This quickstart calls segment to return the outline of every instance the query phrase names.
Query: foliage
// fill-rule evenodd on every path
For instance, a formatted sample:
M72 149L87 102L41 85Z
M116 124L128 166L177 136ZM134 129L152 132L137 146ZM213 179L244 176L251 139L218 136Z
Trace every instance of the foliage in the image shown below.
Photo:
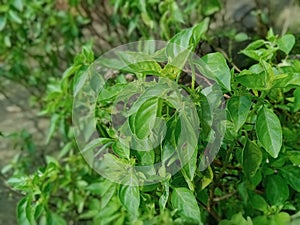
M177 12L178 4L174 1L164 1L160 4L162 16L152 13L159 1L126 1L125 7L121 7L123 1L113 1L115 12L122 12L120 17L132 13L133 19L124 21L130 35L136 28L145 38L161 32L162 37L169 38L174 31L180 31L171 38L166 47L161 50L153 52L124 52L116 62L108 62L106 66L113 69L115 74L108 78L97 100L97 106L95 110L96 126L89 124L83 127L85 138L89 140L95 127L99 138L84 147L84 152L92 152L100 146L110 146L113 152L105 155L109 168L114 172L114 165L122 165L129 180L124 184L113 183L90 168L84 158L90 163L94 157L79 154L73 129L77 122L71 123L74 97L79 96L83 81L94 64L94 55L90 44L85 45L81 53L76 56L73 64L64 73L61 79L52 79L47 81L48 86L45 106L43 114L51 115L51 125L47 141L59 130L64 146L55 156L45 156L46 164L30 175L17 168L7 183L26 195L18 204L17 212L19 224L74 224L81 222L88 224L232 224L259 225L297 223L300 207L299 197L300 187L299 177L300 151L299 145L300 99L300 61L290 56L296 38L291 34L276 36L270 28L266 38L252 41L241 53L252 59L252 66L241 70L222 52L213 52L193 60L189 58L190 53L196 51L200 41L209 40L207 32L210 26L210 19L206 18L190 28L181 30L180 22L186 20L187 13ZM112 115L116 110L114 103L119 101L118 97L121 93L127 104L137 89L142 93L123 117L129 121L117 131L132 133L137 146L150 147L147 152L136 151L128 147L125 140L118 138L116 130L112 129ZM220 152L210 165L201 171L201 158L207 153L205 147L213 138L223 131L225 123L226 127L225 135L220 145ZM153 175L152 170L145 174L151 178L155 176L160 182L144 186L136 186L142 178L139 174L125 169L137 165L152 165L158 161L163 162L158 173ZM198 86L196 80L200 77L218 85L220 89L211 88L209 94L215 97L213 103L218 106L212 109L206 99L204 87ZM176 85L178 92L184 91L190 96L191 102L184 102L185 107L180 108L174 100L162 97L164 92L174 97L178 93L172 92L171 85ZM210 16L220 8L218 1L194 1L202 7L203 16ZM220 93L225 99L226 104L224 121L214 121L212 115L217 114L223 102L218 98ZM168 173L167 166L178 163L183 166L174 174ZM172 154L180 147L186 147L190 155L179 154L177 158ZM166 132L165 139L156 146L150 141L159 139L161 134L156 131ZM126 68L120 69L118 65L132 59L137 61ZM96 90L103 84L101 80L92 80ZM149 75L159 78L142 84ZM190 143L181 143L180 135L184 135ZM162 21L173 9L175 13L168 20ZM180 3L189 5L191 11L194 6L187 0ZM190 111L195 106L196 120ZM190 80L183 79L187 73L191 74ZM191 66L188 72L184 66L187 62ZM200 126L195 128L196 121L200 122ZM151 28L149 34L145 26ZM174 43L180 46L176 49Z
M40 102L49 80L53 77L58 77L72 59L82 42L80 27L87 23L88 19L71 10L72 6L67 10L57 9L55 2L46 0L40 1L14 0L5 1L0 6L0 29L1 33L0 38L0 52L1 56L0 60L2 65L0 71L0 76L18 83L26 87L39 102Z

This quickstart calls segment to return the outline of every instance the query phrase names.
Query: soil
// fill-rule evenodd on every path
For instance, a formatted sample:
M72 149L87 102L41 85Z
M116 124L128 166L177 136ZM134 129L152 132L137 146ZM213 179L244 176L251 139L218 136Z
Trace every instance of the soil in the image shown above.
M0 91L0 130L5 137L6 138L0 136L0 170L2 170L13 158L16 154L20 153L23 142L22 141L17 134L26 130L33 138L33 143L44 144L44 136L48 126L48 120L44 118L40 118L36 116L38 110L28 105L30 93L23 87L4 80L0 80L0 83L2 87ZM5 174L0 176L0 225L13 225L17 224L16 218L16 207L18 201L22 196L11 190L5 183Z

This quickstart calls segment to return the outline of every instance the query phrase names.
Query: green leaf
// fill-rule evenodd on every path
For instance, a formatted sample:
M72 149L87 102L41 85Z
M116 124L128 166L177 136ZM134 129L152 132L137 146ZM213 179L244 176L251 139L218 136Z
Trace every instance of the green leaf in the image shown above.
M119 194L119 198L122 204L130 214L131 216L136 217L137 217L139 213L140 197L139 187L138 186L134 186L120 185Z
M213 180L214 176L214 174L210 166L208 166L208 167L204 172L203 170L202 175L203 177L201 179L201 190L205 189Z
M245 49L246 50L254 50L258 48L263 46L265 43L265 41L260 39L261 40L257 40L255 41L250 43Z
M94 151L96 147L104 145L110 143L112 144L113 142L111 139L107 138L96 138L98 139L94 139L91 141L86 145L85 146L81 151L81 153L84 153L90 151Z
M151 19L147 12L142 12L141 15L141 17L144 23L151 29L153 29L154 25L154 21L152 20Z
M132 120L130 124L133 132L139 139L143 139L149 136L154 126L157 115L158 109L158 98L151 98L143 103L138 110L134 116L133 121Z
M236 81L246 87L250 89L259 90L265 90L267 89L266 78L266 74L263 67L259 64L255 64L248 69L250 70L244 70L236 77Z
M21 225L31 225L30 222L30 217L29 219L26 211L26 210L28 203L28 198L26 197L22 199L21 199L19 203L18 202L17 211L18 224Z
M203 15L208 16L209 16L217 12L221 9L221 5L219 1L220 0L203 0L202 3L202 11Z
M189 189L185 188L175 188L172 193L171 200L172 205L174 209L177 209L177 213L182 217L188 222L198 224L202 224L201 219L199 206L198 205L195 197L193 194Z
M5 28L6 24L7 21L6 16L0 16L0 31L1 31Z
M101 193L102 198L101 199L101 209L104 209L109 203L115 194L116 192L116 187L117 187L115 183L109 182L108 183L108 188L104 191L106 192ZM107 182L103 182L104 184L106 183L107 185Z
M159 64L149 55L142 52L119 51L118 53L120 57L124 62L126 66L125 68L119 68L130 71L134 73L138 73L154 75L160 75L161 70L162 70Z
M242 53L250 58L251 58L257 61L264 60L268 60L273 57L274 52L273 54L272 50L266 49L261 49L257 50L242 50L241 53Z
M300 172L300 168L296 166L289 165L282 168L280 170L281 174L285 180L292 188L298 192L300 192L300 181L299 176Z
M224 88L229 91L231 90L231 73L229 68L224 57L221 53L217 52L218 53L211 53L206 55L200 59L195 61L197 67L200 72L205 76L214 80L220 85Z
M227 108L229 112L229 114L234 124L235 130L237 133L242 126L243 126L247 119L251 106L251 100L249 97L245 96L235 96L231 98L230 98L227 104Z
M23 11L24 5L23 0L14 0L13 2L13 6L20 11Z
M242 42L248 40L249 38L247 34L242 32L239 33L234 36L234 40L238 42Z
M47 216L47 225L67 225L67 222L59 215L55 213L51 212L49 212Z
M106 179L105 179L98 182L89 184L86 188L87 191L89 191L94 194L100 195L102 198L108 191L108 190L113 188L114 185L115 184L110 181Z
M60 151L58 156L56 156L60 159L64 157L68 152L69 154L69 151L73 148L73 144L72 142L68 142Z
M262 161L262 153L258 146L257 147L256 143L248 140L243 151L243 168L246 175L246 176L251 177L253 177L256 173L259 168Z
M22 24L22 20L18 15L18 13L13 10L10 10L8 14L10 19L12 20L10 21L20 24Z
M192 46L192 49L195 49L201 39L206 32L207 32L209 24L209 18L205 18L201 23L197 24L192 28L193 30L192 39L191 39L189 44Z
M89 77L89 73L85 71L89 70L88 69L87 66L82 66L75 74L73 82L73 88L74 96L76 96L80 91L83 87L86 81Z
M48 132L46 139L46 144L48 144L52 136L53 136L58 124L59 120L61 119L59 114L53 114L51 118L49 131Z
M182 165L184 165L184 169L183 167L185 177L190 189L193 190L193 185L191 181L193 180L197 166L197 153L196 146L197 148L198 137L197 128L199 125L198 117L194 117L197 112L193 112L193 108L188 108L188 106L186 110L180 117L180 121L178 121L178 130L180 133L180 137L178 140L177 146L179 150L179 158Z
M265 107L263 107L259 112L257 117L256 124L256 132L258 139L267 152L274 158L277 158L281 148L282 144L282 130L280 122L278 118L275 113L271 110Z
M242 213L238 213L238 214L233 215L231 219L229 220L224 220L220 221L219 225L253 225L253 224L250 217L247 217L247 221L243 216Z
M273 215L268 215L258 216L253 219L253 224L256 225L298 225L297 221L293 221L297 223L295 223L291 222L291 217L288 213L284 212L280 212Z
M264 70L265 76L264 75L265 79L266 88L269 89L272 87L272 82L275 77L273 68L272 68L271 64L267 63L267 62L262 60L261 62L260 60L260 63L262 66Z
M4 44L5 42L6 47L10 48L11 46L11 40L9 35L6 35L4 39Z
M296 165L300 165L300 151L288 151L287 154L288 157L291 162Z
M160 211L163 211L165 208L168 201L169 195L169 184L168 182L164 182L163 184L164 190L163 188L163 192L159 199L159 203Z
M295 44L295 39L294 35L290 34L287 34L278 39L278 45L279 49L286 53L288 55L292 49Z
M264 198L261 196L255 193L251 193L253 192L249 193L250 197L249 195L249 202L253 208L258 210L262 212L267 212L268 210L268 205Z
M254 218L253 219L253 224L256 225L269 225L268 222L268 217L265 215L261 215L263 216L258 216Z
M293 93L294 97L293 112L297 112L300 111L300 87L298 87L298 89L297 87Z
M280 213L273 215L268 222L268 225L270 224L273 225L293 225L290 223L291 219L291 218L289 214L285 212L280 212Z
M176 79L177 77L182 71L191 53L192 52L188 49L184 50L176 56L170 60L170 61L163 69L161 73L163 77L167 77L171 79Z
M266 186L266 197L270 204L275 205L280 205L282 204L288 199L289 195L289 189L286 182L279 174L275 175L268 176Z
M208 29L209 19L205 18L202 22L192 27L193 28L186 29L177 34L173 37L171 39L167 45L166 48L166 55L172 59L178 55L183 51L187 49L194 50L202 37L207 30Z
M121 142L115 142L112 146L113 151L120 157L122 158L129 159L130 157L130 150L128 146L128 148L121 144Z
M193 191L195 190L194 185L192 181L194 177L197 166L196 164L197 162L197 151L195 150L193 155L186 165L185 164L182 170L181 169L182 174L185 179L186 183L187 183L190 190Z
M273 81L272 87L275 88L279 88L292 87L296 86L296 87L300 86L300 73L289 73L284 76L280 76L278 80L278 77L277 80L275 75L275 79Z

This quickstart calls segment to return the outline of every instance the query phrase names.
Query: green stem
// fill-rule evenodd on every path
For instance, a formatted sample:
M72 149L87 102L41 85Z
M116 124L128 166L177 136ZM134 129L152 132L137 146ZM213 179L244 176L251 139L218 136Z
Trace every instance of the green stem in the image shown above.
M190 63L191 67L192 74L192 78L191 87L193 91L195 88L195 80L196 76L195 69L193 63Z

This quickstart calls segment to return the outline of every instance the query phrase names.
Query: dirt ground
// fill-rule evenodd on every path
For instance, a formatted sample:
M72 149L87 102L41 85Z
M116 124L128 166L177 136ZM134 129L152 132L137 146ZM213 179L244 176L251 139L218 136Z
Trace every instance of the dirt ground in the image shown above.
M48 126L48 121L44 118L40 118L36 116L38 110L33 108L28 104L29 92L24 88L15 84L9 83L11 82L1 80L0 82L3 87L0 91L0 131L6 136L15 133L21 132L22 130L26 130L32 135L34 144L35 143L43 144L44 140L44 136ZM4 180L5 178L2 174L0 177L0 225L13 225L17 224L16 217L16 206L18 201L22 196L15 193L7 187ZM0 170L12 160L14 156L21 151L20 146L23 140L13 135L9 138L4 138L0 136Z

